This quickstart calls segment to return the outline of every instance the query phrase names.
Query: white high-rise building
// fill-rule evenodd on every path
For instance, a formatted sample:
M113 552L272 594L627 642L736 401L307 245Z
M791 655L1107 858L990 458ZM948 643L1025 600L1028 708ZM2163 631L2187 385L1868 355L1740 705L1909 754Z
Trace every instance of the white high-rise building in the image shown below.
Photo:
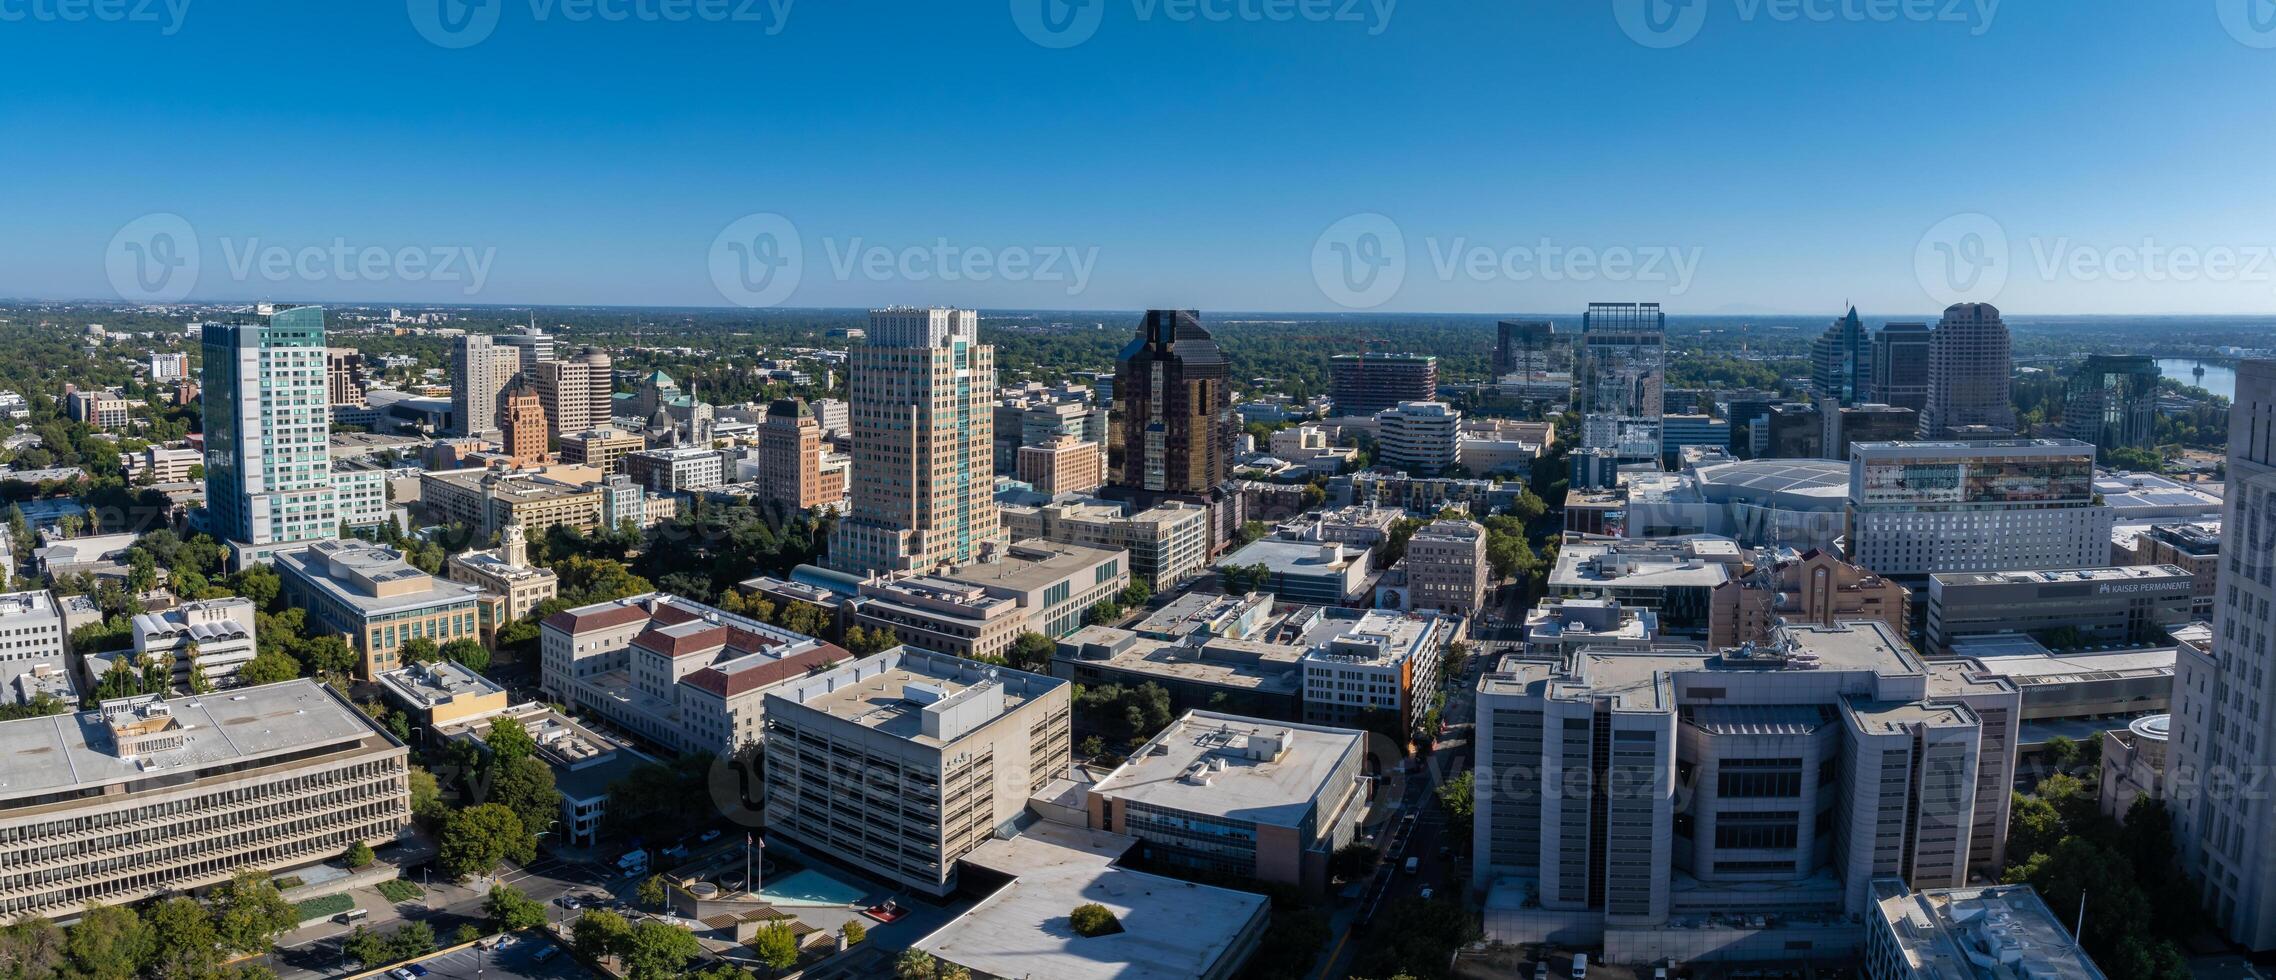
M2276 627L2270 611L2276 598L2276 550L2268 545L2276 528L2276 374L2276 361L2257 360L2240 363L2231 415L2217 610L2210 648L2181 643L2173 686L2168 797L2184 868L2199 883L2203 908L2230 938L2254 950L2276 949L2276 811L2265 789L2265 776L2276 763L2276 670L2268 670Z
M330 538L337 532L336 500L329 450L330 407L323 309L313 306L277 311L264 305L253 313L231 316L230 322L207 324L202 333L207 530L233 547L239 561L263 559L279 545Z
M985 547L1005 543L993 492L993 395L996 379L993 346L980 344L976 310L894 308L873 311L866 343L852 349L848 361L853 444L849 515L837 524L826 563L834 569L860 574L905 570L922 571L979 560Z
M1377 463L1399 468L1418 476L1434 475L1460 463L1461 427L1462 413L1441 401L1409 401L1375 415L1379 430Z
M2074 440L2051 439L1978 442L1890 442L1853 444L1851 454L1848 560L1878 574L1902 580L1939 573L2082 568L2108 565L2113 510L2098 500L2093 486L2094 446Z

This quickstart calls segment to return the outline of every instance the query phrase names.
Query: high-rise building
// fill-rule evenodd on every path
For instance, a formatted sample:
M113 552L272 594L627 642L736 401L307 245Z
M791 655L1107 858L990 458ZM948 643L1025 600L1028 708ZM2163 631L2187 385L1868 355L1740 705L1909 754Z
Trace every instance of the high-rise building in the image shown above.
M1487 602L1491 577L1485 527L1472 520L1439 520L1416 530L1411 536L1401 566L1407 573L1409 608L1440 611L1468 617Z
M1194 310L1152 310L1147 313L1138 336L1119 354L1114 390L1114 420L1121 433L1120 446L1109 468L1116 495L1148 505L1170 496L1197 498L1209 495L1228 480L1237 428L1231 402L1227 361Z
M1377 463L1400 469L1417 476L1435 475L1461 463L1461 413L1441 401L1409 401L1380 412L1375 417L1379 427Z
M549 431L542 401L535 388L518 378L504 395L499 412L502 444L517 466L526 466L546 462Z
M1557 912L1561 928L1618 927L1625 935L1664 928L1680 933L1692 911L1749 907L1763 894L1781 894L1782 909L1840 916L1864 913L1874 898L1867 885L1876 878L1901 878L1914 888L1951 887L2001 865L2022 701L2015 683L1966 665L1926 663L1886 622L1778 626L1769 644L1722 652L1584 644L1551 664L1507 658L1480 682L1475 718L1479 735L1473 881L1520 876L1540 883L1524 900ZM1504 906L1488 901L1487 922L1519 904L1514 889Z
M526 378L534 381L539 364L555 359L556 340L532 324L495 335L492 339L497 346L513 349L517 356L518 364L516 370Z
M759 429L760 479L767 500L791 512L837 503L843 496L843 485L829 491L823 486L822 463L826 452L820 424L806 399L788 398L772 402Z
M2012 359L2010 335L1998 309L1988 304L1974 303L1949 306L1930 339L1927 399L1921 419L1921 436L1927 439L1940 439L1970 427L1983 427L2012 436L2017 426L2012 395Z
M1928 369L1931 332L1928 324L1915 322L1895 323L1886 323L1874 336L1871 357L1872 383L1872 401L1921 412L1925 408L1928 388Z
M1330 361L1330 398L1339 417L1367 417L1410 401L1429 401L1436 397L1438 365L1436 356L1405 353L1336 354Z
M2099 499L2093 485L2094 448L2073 440L2006 440L1985 442L1897 442L1853 444L1851 451L1848 560L1879 574L1918 581L1935 573L2087 568L2109 564L2113 510Z
M873 311L866 343L852 348L848 361L853 440L850 513L835 527L826 562L834 569L861 574L906 570L924 571L977 560L987 547L1004 542L993 493L993 395L996 379L994 347L980 343L976 310L893 308Z
M268 546L329 538L338 531L329 447L330 408L323 310L313 306L276 311L264 306L254 313L230 316L228 322L207 324L202 333L207 530L236 549L240 561L265 554Z
M1813 342L1811 351L1813 396L1822 399L1831 398L1843 407L1869 401L1873 370L1873 340L1852 305L1844 317L1840 318Z
M460 337L454 349L451 374L452 390L453 435L484 438L496 436L500 425L500 398L519 370L519 355L514 349L496 346L489 335L467 334Z
M2096 354L2090 355L2068 383L2063 419L2066 436L2091 443L2103 450L2145 447L2154 442L2160 372L2154 359L2146 355L2118 355Z
M1546 373L1571 370L1570 352L1562 350L1552 322L1544 320L1501 320L1497 326L1497 340L1494 363L1494 376L1498 379L1514 375L1533 377Z
M330 404L362 407L368 405L366 368L362 354L354 348L330 348L327 352L326 369L327 387Z
M2203 910L2230 938L2255 951L2276 948L2276 805L2261 787L2276 758L2276 737L2268 737L2267 720L2276 714L2276 671L2266 669L2273 630L2267 610L2276 602L2276 551L2266 545L2276 528L2276 424L2276 361L2250 360L2239 364L2231 416L2218 604L2210 648L2181 643L2174 678L2168 773L2190 775L2169 788L2175 837L2186 873L2198 883Z
M1631 423L1648 423L1656 431L1663 414L1666 358L1664 315L1657 303L1594 303L1585 313L1578 357L1578 408L1585 418L1599 421L1584 426L1584 448L1614 448Z
M613 416L613 363L608 354L587 346L569 358L540 362L537 367L536 385L553 435L558 438L608 426Z

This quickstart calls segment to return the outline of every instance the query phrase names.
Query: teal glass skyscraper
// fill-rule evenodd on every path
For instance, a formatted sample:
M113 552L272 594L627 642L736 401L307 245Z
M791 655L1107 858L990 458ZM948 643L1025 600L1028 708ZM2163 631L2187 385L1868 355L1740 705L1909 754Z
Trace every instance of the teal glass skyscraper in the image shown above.
M337 517L328 446L330 415L326 370L327 352L322 308L304 307L275 311L265 307L204 326L202 381L208 531L237 551L240 562L270 546L330 538L336 533Z

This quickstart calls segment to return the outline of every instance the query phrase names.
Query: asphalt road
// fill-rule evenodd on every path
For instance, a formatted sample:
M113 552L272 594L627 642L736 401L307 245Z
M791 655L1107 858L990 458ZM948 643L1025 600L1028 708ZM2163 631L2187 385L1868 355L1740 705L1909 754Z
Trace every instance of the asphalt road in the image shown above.
M554 902L562 895L622 891L627 898L636 881L629 877L607 878L593 868L544 857L526 867L511 868L494 879L459 885L428 883L426 897L392 907L368 888L351 893L370 916L354 925L327 921L280 936L276 949L264 959L281 980L303 980L339 976L357 967L340 951L345 939L358 924L384 934L412 919L423 920L432 927L440 944L447 944L461 923L485 923L482 905L491 884L508 884L520 889L533 898L547 904L554 917L573 916ZM416 882L420 876L414 873L405 876Z

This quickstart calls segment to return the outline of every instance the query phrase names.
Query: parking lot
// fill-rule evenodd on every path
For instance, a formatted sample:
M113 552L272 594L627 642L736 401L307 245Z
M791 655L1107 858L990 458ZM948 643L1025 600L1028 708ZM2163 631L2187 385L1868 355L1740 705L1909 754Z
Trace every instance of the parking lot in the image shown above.
M572 956L551 942L531 934L526 934L497 949L489 949L482 943L430 957L417 963L369 975L374 980L407 976L419 980L582 980L591 976Z

